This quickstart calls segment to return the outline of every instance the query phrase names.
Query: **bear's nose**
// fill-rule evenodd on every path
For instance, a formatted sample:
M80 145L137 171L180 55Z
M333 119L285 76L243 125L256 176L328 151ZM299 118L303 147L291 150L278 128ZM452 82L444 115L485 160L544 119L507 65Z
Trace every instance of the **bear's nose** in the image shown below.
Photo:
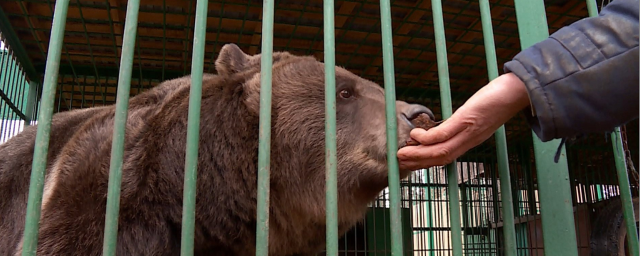
M424 106L417 104L410 104L401 112L408 121L411 121L416 118L421 114L427 114L430 118L430 119L435 121L435 117L432 111L428 108Z

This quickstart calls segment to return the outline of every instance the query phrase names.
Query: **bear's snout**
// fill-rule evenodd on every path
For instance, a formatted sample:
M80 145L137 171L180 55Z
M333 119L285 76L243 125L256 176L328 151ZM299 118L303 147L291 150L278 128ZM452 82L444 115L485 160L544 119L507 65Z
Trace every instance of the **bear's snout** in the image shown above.
M400 114L399 118L407 123L412 130L415 126L410 122L419 116L421 114L426 114L434 121L435 121L435 117L432 111L428 108L422 105L416 104L407 104L400 109Z

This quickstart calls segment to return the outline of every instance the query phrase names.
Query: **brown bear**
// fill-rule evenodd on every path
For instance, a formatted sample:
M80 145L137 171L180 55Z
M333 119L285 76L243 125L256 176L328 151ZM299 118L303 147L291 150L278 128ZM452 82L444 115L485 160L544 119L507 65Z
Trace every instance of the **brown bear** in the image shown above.
M226 44L215 62L217 74L204 74L203 79L196 204L195 255L255 255L257 175L260 75L260 55L248 56L235 44ZM309 56L298 56L285 52L273 52L271 172L269 255L313 255L325 247L325 147L324 64ZM126 130L119 217L117 255L179 255L180 245L187 116L189 103L190 76L164 81L154 88L131 98ZM37 251L38 255L100 255L102 251L111 144L115 109L114 105L56 113L52 121ZM336 66L336 87L339 229L341 235L364 217L369 205L388 184L384 91L380 86ZM0 147L0 255L18 255L21 249L36 127L32 125ZM425 106L396 101L399 146L405 145L412 127L410 120L425 112L433 119L431 111ZM411 172L402 170L399 176L406 177Z

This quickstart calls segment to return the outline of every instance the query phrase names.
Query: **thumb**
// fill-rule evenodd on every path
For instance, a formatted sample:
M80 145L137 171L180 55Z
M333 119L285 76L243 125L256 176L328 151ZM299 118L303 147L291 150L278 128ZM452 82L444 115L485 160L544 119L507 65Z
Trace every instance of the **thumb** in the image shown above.
M456 122L454 117L452 120L451 118L444 121L444 122L437 126L428 130L420 128L411 129L413 130L410 133L410 137L418 142L422 145L430 145L440 143L446 141L450 139L465 129L466 125L462 122Z

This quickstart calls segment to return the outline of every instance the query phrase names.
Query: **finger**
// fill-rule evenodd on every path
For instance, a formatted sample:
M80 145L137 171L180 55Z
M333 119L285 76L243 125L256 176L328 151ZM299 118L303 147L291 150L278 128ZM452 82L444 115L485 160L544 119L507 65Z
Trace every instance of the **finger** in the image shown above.
M467 125L461 122L458 122L454 119L448 119L438 126L430 129L428 131L420 128L413 129L410 133L410 137L418 142L422 145L430 145L440 143L444 141L448 140L465 129Z
M428 168L434 166L439 166L449 164L455 159L459 157L471 148L477 146L475 142L469 143L465 136L455 136L449 140L435 145L423 145L407 147L402 148L398 151L397 155L399 162L403 165L410 167Z
M428 169L435 166L422 164L421 162L410 161L406 161L404 162L400 162L399 165L399 170L402 171L408 171L412 172L418 170L424 169Z

